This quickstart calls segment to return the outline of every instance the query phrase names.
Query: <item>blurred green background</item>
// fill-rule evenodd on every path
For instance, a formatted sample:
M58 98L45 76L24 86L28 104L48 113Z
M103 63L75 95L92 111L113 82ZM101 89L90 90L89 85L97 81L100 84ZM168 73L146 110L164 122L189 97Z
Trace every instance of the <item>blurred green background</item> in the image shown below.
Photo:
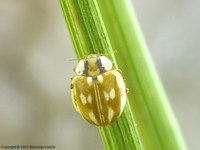
M103 148L99 135L98 130L84 121L75 110L71 102L69 87L70 83L70 78L75 75L72 70L76 63L67 61L68 58L75 58L71 41L59 5L57 1L42 0L0 0L0 145L12 145L16 144L29 145L55 145L58 150L102 150ZM200 87L199 79L200 73L200 61L199 57L200 21L199 17L200 11L200 1L196 0L174 0L162 1L157 0L141 1L133 0L136 12L156 66L169 98L172 106L190 150L198 150L200 146L199 140L200 138L200 103L198 94Z

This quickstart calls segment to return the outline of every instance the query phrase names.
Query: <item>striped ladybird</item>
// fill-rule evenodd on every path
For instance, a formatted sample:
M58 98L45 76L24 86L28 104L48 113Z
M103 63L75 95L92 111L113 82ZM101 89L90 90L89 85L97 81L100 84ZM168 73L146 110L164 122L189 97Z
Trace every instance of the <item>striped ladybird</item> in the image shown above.
M125 84L120 71L116 70L112 70L113 65L111 61L105 56L91 54L78 62L78 64L74 70L77 75L71 79L71 93L72 101L76 110L78 111L83 118L91 124L98 126L105 126L110 124L117 120L121 114L125 105L126 99L126 89Z

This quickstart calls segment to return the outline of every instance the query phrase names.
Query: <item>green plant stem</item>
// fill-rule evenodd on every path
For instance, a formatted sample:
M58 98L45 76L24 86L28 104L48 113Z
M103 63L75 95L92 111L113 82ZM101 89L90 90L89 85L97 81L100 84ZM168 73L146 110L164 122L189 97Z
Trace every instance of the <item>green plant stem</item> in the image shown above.
M98 5L96 0L59 0L63 13L66 22L68 27L77 57L81 58L90 54L105 53L113 52L112 48L105 29L99 10ZM130 106L128 101L124 110L124 111L119 119L114 123L105 127L99 127L100 135L101 133L102 140L106 150L142 150L141 144L134 121L134 120ZM112 60L112 61L116 63L114 55L108 57ZM117 63L115 67L117 69Z
M143 145L146 150L185 150L187 149L180 131L167 99L159 80L150 56L145 42L138 24L137 19L132 8L131 0L97 0L99 5L106 28L112 45L114 49L118 51L118 55L116 55L120 69L122 69L127 82L128 87L130 90L129 94L129 98L132 110L136 118L136 122L139 128L139 131Z

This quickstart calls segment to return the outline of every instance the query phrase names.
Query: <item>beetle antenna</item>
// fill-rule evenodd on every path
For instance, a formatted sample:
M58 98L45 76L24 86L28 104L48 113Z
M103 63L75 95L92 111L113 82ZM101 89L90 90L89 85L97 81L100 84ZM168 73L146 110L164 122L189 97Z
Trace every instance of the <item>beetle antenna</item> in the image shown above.
M118 50L115 50L109 53L99 54L95 54L101 56L106 56L111 55L118 52L116 51Z
M95 54L94 55L102 56L106 56L111 55L118 52L116 51L118 50L115 50L109 53L99 54L101 53ZM69 61L78 61L82 59L87 58L89 56L84 56L80 58L66 59Z
M77 58L73 58L75 59L67 59L67 61L76 61L80 59Z
M69 61L78 61L87 57L89 56L84 56L80 58L66 59Z

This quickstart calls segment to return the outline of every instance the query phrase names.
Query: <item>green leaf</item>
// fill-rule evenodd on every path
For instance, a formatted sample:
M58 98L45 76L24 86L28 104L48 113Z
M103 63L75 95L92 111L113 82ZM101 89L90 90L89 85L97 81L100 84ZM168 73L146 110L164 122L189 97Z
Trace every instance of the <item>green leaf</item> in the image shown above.
M97 0L100 7L100 11L102 14L104 22L106 26L111 43L114 49L118 51L116 57L120 68L123 72L127 85L130 90L128 97L130 102L133 113L136 118L136 122L138 127L144 149L149 150L187 150L186 146L180 131L168 101L157 74L142 34L130 0Z
M76 54L79 59L90 54L95 54L112 53L113 49L111 46L101 15L99 11L98 4L96 0L59 0L68 29L71 36ZM138 135L136 126L134 122L134 118L128 101L126 104L124 111L119 119L114 123L110 125L103 127L99 127L99 129L102 139L104 145L106 150L142 150L141 142ZM109 58L113 60L116 64L115 68L118 69L117 64L114 55L110 55Z

